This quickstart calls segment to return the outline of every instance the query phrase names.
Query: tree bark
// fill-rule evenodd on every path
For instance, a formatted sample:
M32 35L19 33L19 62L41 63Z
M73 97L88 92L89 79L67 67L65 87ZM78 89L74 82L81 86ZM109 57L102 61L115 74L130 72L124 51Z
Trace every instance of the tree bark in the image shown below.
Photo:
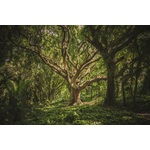
M119 92L119 88L120 90L119 86L119 82L117 80L116 85L116 95L115 93L116 98L118 98Z
M111 62L107 63L107 91L105 100L104 104L105 102L105 105L110 106L114 104L115 100L115 62L114 64L112 60Z
M90 87L90 91L91 99L92 101L93 96L93 92L92 87Z
M124 88L125 82L123 80L122 85L122 90L123 102L124 107L126 107L126 102L125 89Z
M70 94L70 101L69 105L71 106L72 105L81 105L82 103L81 99L80 98L81 90L80 89L72 88L71 87Z
M137 65L137 68L135 78L135 84L133 96L133 103L134 109L136 107L137 95L138 81L138 80L140 73L140 69L139 71L141 63L140 60Z

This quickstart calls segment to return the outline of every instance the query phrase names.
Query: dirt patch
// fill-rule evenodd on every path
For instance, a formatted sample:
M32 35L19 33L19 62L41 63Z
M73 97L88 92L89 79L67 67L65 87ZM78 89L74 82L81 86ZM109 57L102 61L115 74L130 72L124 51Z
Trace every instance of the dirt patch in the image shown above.
M88 102L83 102L83 105L90 105L90 106L95 104L97 102L95 101L92 101Z

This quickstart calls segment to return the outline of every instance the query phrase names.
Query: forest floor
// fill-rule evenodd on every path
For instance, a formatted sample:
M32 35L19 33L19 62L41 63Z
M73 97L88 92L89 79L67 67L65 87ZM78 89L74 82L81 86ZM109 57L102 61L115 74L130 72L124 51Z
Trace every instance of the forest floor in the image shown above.
M150 114L148 113L137 113L121 108L115 107L105 107L93 101L89 102L84 102L83 105L79 106L73 106L69 107L67 106L67 102L58 101L48 106L42 107L44 106L38 106L34 107L31 109L26 109L22 120L15 122L15 124L19 124L38 125L150 125Z

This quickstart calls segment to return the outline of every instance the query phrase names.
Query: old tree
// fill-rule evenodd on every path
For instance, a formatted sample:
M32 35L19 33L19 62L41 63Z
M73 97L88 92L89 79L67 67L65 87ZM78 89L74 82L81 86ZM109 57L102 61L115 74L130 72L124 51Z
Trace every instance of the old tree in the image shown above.
M137 26L133 25L123 26L102 26L98 25L90 26L64 25L54 26L50 25L46 26L1 26L0 31L0 123L5 124L90 124L149 124L149 120L150 96L150 47L150 26ZM68 107L68 103L71 106L85 104L82 106L72 107ZM138 115L142 113L143 117Z
M10 33L9 40L16 46L21 50L29 51L37 55L41 60L43 62L51 68L55 72L63 78L67 83L69 87L70 91L70 101L69 105L75 105L82 104L80 97L81 91L94 82L97 82L101 80L106 80L106 76L100 76L100 72L92 73L97 67L96 62L100 61L101 57L98 50L88 43L85 39L82 34L82 26L17 26L12 28Z
M140 55L136 58L134 58L126 64L127 58L123 57L126 55L125 51L132 53L132 50L139 36L140 35L149 30L149 26L67 26L9 26L9 31L8 35L9 39L18 50L23 51L27 51L36 55L45 64L51 68L51 69L65 80L68 86L70 93L70 105L82 104L80 96L82 91L88 86L95 82L98 82L102 80L107 80L107 86L105 101L105 105L113 105L115 102L115 93L117 81L116 80L120 80L119 76L121 77L123 88L127 78L122 75L132 66L136 63L138 58L139 60ZM138 53L137 47L136 49L134 53ZM131 76L130 73L129 77L128 80Z

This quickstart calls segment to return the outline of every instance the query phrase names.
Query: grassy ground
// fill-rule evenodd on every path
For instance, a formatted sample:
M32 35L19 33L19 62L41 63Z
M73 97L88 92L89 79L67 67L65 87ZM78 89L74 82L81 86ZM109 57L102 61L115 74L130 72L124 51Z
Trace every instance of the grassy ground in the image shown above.
M148 114L134 113L130 111L124 110L126 109L117 108L113 108L105 107L99 104L95 104L92 102L88 103L84 103L84 105L80 106L67 107L67 103L65 102L57 102L48 107L39 106L31 109L26 109L24 114L24 118L20 121L15 122L15 124L21 124L42 125L149 125L150 123L150 115Z

